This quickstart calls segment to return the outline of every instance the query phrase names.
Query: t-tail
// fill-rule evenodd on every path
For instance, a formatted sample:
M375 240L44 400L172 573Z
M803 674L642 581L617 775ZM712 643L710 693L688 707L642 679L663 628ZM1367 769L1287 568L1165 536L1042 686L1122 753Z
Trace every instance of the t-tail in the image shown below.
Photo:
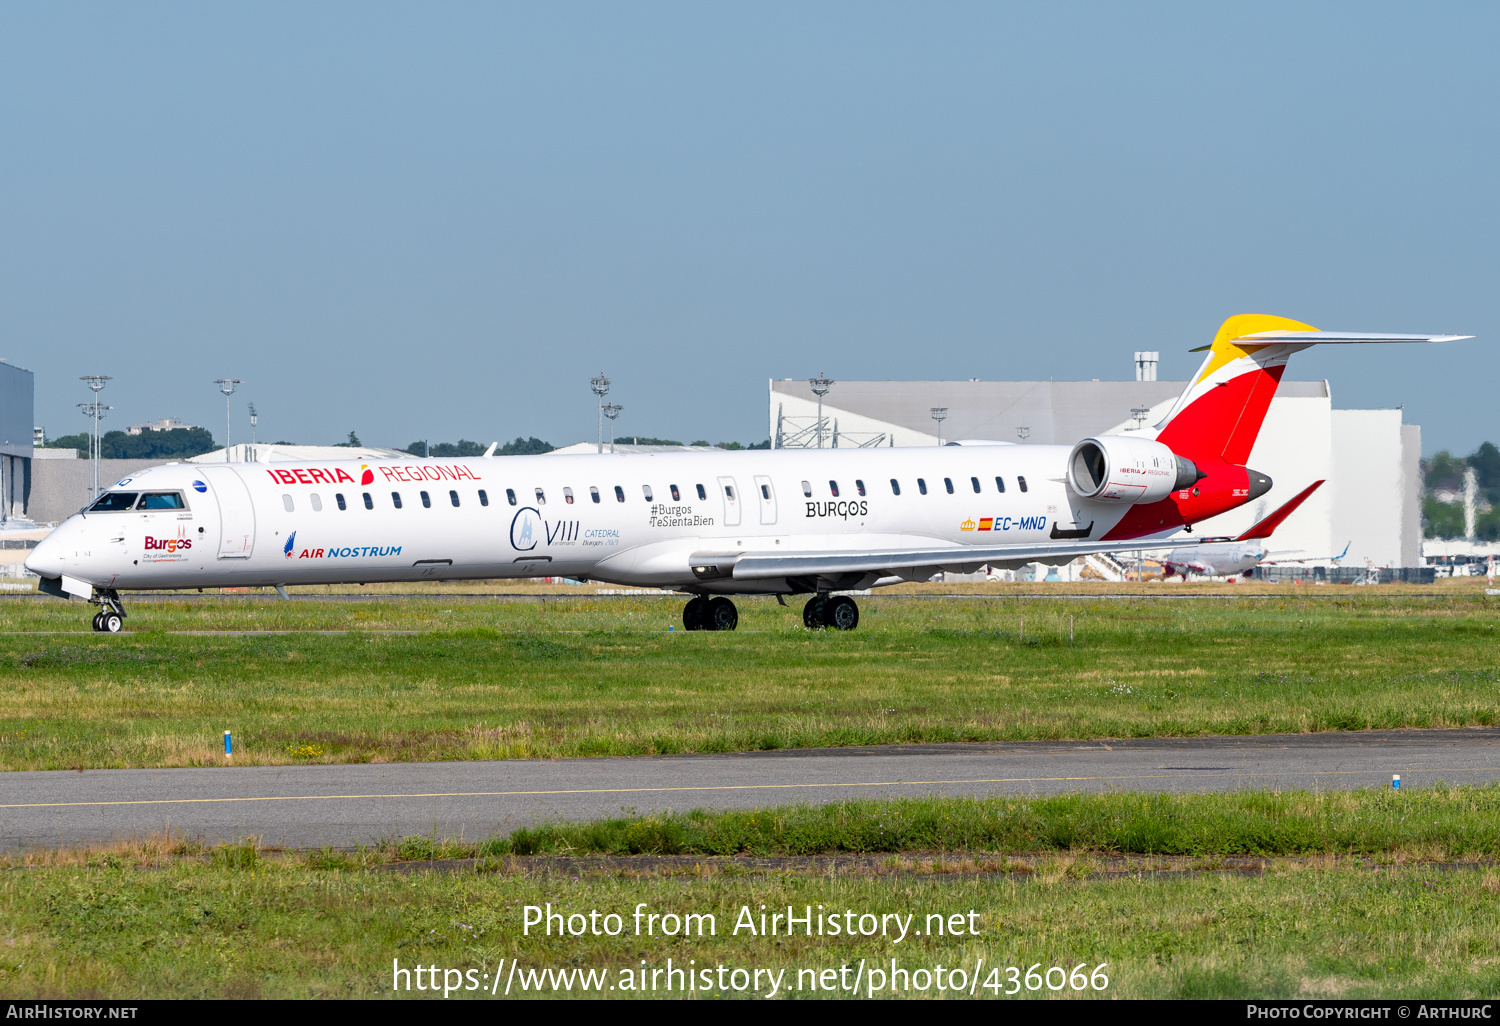
M1321 331L1304 323L1272 315L1244 314L1231 317L1220 326L1201 367L1167 416L1155 426L1156 439L1176 456L1191 461L1199 478L1196 484L1175 489L1166 500L1135 505L1104 537L1123 539L1165 535L1256 499L1272 488L1271 480L1246 465L1290 356L1315 344L1450 341L1474 336Z
M1245 467L1290 356L1313 345L1392 342L1441 342L1473 337L1462 335L1404 334L1356 332L1324 332L1300 322L1272 315L1246 314L1230 317L1221 325L1201 367L1167 417L1158 426L1157 440L1200 466L1216 463Z

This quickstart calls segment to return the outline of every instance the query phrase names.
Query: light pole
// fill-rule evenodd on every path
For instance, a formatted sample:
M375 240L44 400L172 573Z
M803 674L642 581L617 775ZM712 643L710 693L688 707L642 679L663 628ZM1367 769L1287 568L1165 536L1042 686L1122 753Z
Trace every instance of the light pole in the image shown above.
M98 422L112 406L101 404L96 398L93 402L77 404L81 411L92 420L92 427L90 443L90 456L92 467L93 495L96 499L99 494L99 463L102 448L99 437Z
M226 425L225 448L225 462L229 462L230 454L230 424L231 420L230 405L230 398L238 384L243 383L241 379L223 378L214 381L226 398Z
M256 427L258 423L258 415L254 403L248 403L249 419L252 431L252 446L254 446L256 439Z
M611 422L611 453L615 453L615 420L623 410L623 406L618 404L610 403L603 405L601 409L604 416L608 418Z
M811 389L818 399L817 428L817 447L821 449L823 445L823 424L822 409L823 399L829 391L832 384L835 383L833 379L829 379L820 372L819 377L808 379Z
M948 407L935 407L931 409L931 417L937 422L938 428L938 445L943 446L942 435L942 422L947 418L948 412Z
M94 394L93 404L79 404L92 419L91 459L94 463L93 470L93 490L96 498L99 492L98 469L97 461L100 447L98 420L102 413L99 407L99 394L112 377L108 375L80 375L80 380L84 381ZM103 407L108 410L113 407Z
M601 455L603 451L602 437L603 439L604 396L608 393L610 386L610 381L601 370L598 376L590 379L591 389L598 398L599 406L598 441L598 451Z

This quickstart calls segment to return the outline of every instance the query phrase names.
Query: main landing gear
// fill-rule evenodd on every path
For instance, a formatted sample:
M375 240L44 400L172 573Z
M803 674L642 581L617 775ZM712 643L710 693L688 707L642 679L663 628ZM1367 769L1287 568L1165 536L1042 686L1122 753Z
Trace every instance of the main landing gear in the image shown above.
M704 596L696 596L687 603L683 611L683 622L685 629L691 631L698 630L731 631L737 628L738 614L734 603L727 598L718 596L711 599Z
M857 627L859 620L859 611L856 603L848 596L831 597L819 595L806 602L803 613L804 625L809 629L831 628L839 630L851 630Z
M111 589L98 595L97 600L102 608L92 619L92 629L98 632L119 633L122 629L124 620L126 615L117 593Z

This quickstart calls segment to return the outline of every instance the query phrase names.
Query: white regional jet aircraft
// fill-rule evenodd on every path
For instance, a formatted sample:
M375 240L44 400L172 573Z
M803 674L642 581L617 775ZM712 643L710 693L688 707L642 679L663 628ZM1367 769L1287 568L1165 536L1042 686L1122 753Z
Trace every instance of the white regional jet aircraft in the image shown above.
M694 594L682 613L687 629L730 630L738 623L731 594L809 594L803 621L810 627L855 628L859 618L855 602L829 592L928 579L939 571L1065 562L1086 553L1121 549L1124 540L1161 538L1265 494L1272 482L1244 465L1290 354L1319 343L1442 341L1470 336L1324 332L1286 318L1241 314L1223 323L1201 368L1167 417L1150 432L1085 439L1073 446L988 444L916 448L323 462L304 464L167 464L124 478L40 542L27 562L44 592L98 603L95 628L114 632L124 624L120 592L143 589L414 581L563 575L630 585L674 587Z
M1269 551L1265 543L1273 532L1309 496L1325 482L1318 480L1239 536L1225 543L1206 541L1190 548L1172 549L1161 562L1166 577L1179 573L1185 582L1190 572L1205 576L1232 576L1248 573L1264 562L1306 562L1313 559L1337 561L1346 555L1350 544L1337 556L1316 556L1298 555L1302 550Z

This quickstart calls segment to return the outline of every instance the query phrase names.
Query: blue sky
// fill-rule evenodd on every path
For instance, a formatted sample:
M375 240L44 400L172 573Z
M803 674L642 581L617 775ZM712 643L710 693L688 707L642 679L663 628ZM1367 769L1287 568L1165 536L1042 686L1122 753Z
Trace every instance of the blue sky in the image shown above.
M1318 350L1295 359L1290 376L1331 379L1336 407L1404 406L1429 452L1497 438L1497 67L1500 7L1478 4L756 4L7 4L0 19L0 356L37 371L37 418L54 434L82 429L80 373L110 373L111 427L171 414L223 431L224 404L211 379L243 377L234 431L243 438L245 400L258 404L262 438L332 443L354 428L367 443L538 435L559 444L594 436L593 372L611 376L623 434L757 441L765 436L765 378L1115 378L1129 376L1133 349L1161 349L1163 377L1186 377L1221 319L1237 312L1279 313L1331 330L1445 331L1482 336L1446 346Z

